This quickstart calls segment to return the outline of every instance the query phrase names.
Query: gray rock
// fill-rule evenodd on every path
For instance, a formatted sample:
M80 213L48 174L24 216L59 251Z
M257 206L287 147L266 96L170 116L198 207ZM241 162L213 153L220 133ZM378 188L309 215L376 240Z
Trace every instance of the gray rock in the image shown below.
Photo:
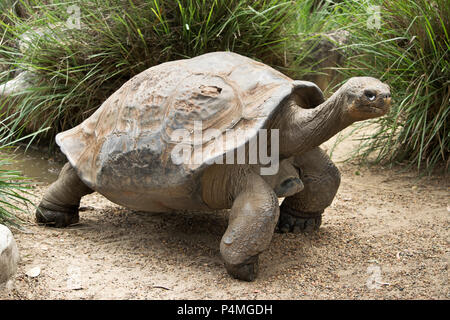
M62 24L55 24L57 25L50 24L48 27L38 28L31 29L17 37L17 44L21 53L33 55L32 50L36 50L35 46L40 41L51 41L51 39L56 39L62 43L64 43L60 35L63 34L66 29ZM22 93L26 90L35 87L36 77L35 71L24 65L19 65L17 70L15 72L15 77L7 82L0 85L0 97L6 97L14 94L18 94ZM8 70L6 69L2 71Z
M35 75L29 71L24 71L19 73L15 78L5 83L0 85L0 96L6 97L14 94L18 94L24 91L33 87L34 79Z
M310 58L311 58L310 64L315 66L312 69L316 72L306 76L305 79L316 83L324 91L330 84L332 85L338 83L338 74L335 68L342 64L345 59L343 52L340 47L349 43L349 32L344 30L340 30L333 32L319 35L319 40L311 44L313 47Z
M17 245L11 232L6 226L0 224L0 284L6 283L9 279L10 280L17 270L17 266L19 259L19 254Z
M49 24L48 26L39 28L33 28L25 32L18 37L18 46L20 51L25 54L29 49L36 50L36 44L40 41L57 41L61 43L66 43L66 41L60 37L68 30L61 22L57 24Z

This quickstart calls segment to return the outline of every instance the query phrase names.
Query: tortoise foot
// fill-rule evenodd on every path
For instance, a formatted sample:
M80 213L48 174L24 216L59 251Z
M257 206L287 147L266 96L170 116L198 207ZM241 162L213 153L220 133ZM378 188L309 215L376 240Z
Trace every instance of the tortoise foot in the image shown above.
M225 267L228 273L234 278L241 280L250 282L255 280L258 272L258 256L253 256L248 259L243 263L235 265L230 265L232 264L225 263Z
M35 215L37 223L53 226L57 228L62 228L72 224L79 223L79 215L77 210L70 212L57 211L48 209L40 206L38 206Z
M279 233L286 233L291 232L297 234L303 232L308 232L316 230L320 227L322 220L322 212L311 213L307 213L296 211L287 207L280 207L280 215L279 220L277 225L277 229Z

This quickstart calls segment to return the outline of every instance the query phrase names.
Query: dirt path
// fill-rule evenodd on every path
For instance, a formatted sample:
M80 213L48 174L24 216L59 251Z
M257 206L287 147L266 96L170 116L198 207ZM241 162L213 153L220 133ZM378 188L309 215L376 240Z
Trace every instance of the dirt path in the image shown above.
M231 279L223 267L219 252L219 243L227 225L227 211L218 214L198 213L154 214L135 212L117 206L95 193L82 199L81 223L66 229L54 229L35 226L32 215L23 216L29 223L26 227L30 233L14 232L21 254L21 261L12 291L0 291L0 298L5 299L315 299L449 299L449 240L450 182L444 178L434 177L417 180L413 173L405 173L379 168L359 168L355 165L338 163L342 176L342 183L334 203L326 211L320 231L308 234L275 234L269 250L261 255L259 276L254 283L246 283ZM42 269L39 277L31 278L24 274L35 265ZM46 186L37 186L34 190L37 204ZM336 158L349 150L344 143L336 154Z

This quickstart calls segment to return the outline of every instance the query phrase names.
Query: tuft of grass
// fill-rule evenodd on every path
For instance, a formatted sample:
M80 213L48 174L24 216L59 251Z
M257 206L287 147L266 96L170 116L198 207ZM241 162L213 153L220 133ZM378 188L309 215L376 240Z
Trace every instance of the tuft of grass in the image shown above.
M405 163L425 172L431 172L436 165L444 165L447 173L449 168L450 135L449 131L450 99L450 42L449 38L450 28L450 2L445 0L405 0L353 1L347 0L337 5L338 13L335 19L341 23L341 27L350 31L351 39L350 44L344 48L348 58L341 71L345 77L366 75L379 78L390 85L393 97L391 115L373 120L379 127L374 133L362 141L358 154L365 162L375 156L374 163ZM379 28L369 28L367 22L371 17L369 7L374 4L381 6Z
M20 138L15 138L17 135L6 123L9 117L13 117L15 115L11 115L3 120L0 119L0 223L20 228L20 224L21 220L16 216L16 212L26 212L27 210L23 208L32 205L30 199L32 195L28 191L30 188L30 180L24 177L21 172L17 170L3 169L4 167L12 164L14 160L3 157L1 152L13 148L14 144L25 140L32 141L35 136L45 129L28 135L24 135Z
M29 188L29 180L22 176L21 172L14 170L10 170L0 169L0 224L12 225L18 227L21 221L15 214L19 211L24 212L25 210L19 206L20 203L25 204L32 204L28 198L32 195L28 192ZM0 158L0 167L12 164L11 160ZM0 147L0 151L5 148Z

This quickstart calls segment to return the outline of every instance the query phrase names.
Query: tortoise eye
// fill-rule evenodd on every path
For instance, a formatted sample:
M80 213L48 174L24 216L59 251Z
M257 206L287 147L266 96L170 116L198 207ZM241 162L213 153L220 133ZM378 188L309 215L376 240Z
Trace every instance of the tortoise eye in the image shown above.
M365 90L364 93L367 98L371 101L374 101L376 98L376 93L374 91L370 90Z

